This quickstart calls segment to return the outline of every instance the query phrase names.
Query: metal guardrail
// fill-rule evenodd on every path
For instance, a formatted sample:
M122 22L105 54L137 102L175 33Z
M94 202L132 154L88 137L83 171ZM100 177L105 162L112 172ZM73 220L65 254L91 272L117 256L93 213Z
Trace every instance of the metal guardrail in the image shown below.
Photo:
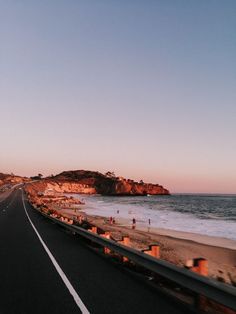
M95 243L108 248L117 253L128 258L128 259L141 266L183 287L188 289L197 294L202 295L210 299L231 309L236 310L236 288L230 286L209 278L201 276L186 269L178 267L166 261L160 260L144 253L118 243L112 240L109 240L75 225L69 225L36 209L41 214L55 223Z

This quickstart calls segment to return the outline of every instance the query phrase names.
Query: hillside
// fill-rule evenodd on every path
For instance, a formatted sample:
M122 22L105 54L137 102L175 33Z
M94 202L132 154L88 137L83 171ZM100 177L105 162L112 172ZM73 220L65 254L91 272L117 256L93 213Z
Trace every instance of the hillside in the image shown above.
M85 170L78 170L74 171L65 171L53 177L45 179L49 187L59 192L76 193L95 194L110 195L125 196L131 195L135 196L144 195L166 195L170 194L169 191L159 184L145 183L141 181L140 182L136 182L130 179L126 179L122 177L117 177L112 173L103 174L98 172Z

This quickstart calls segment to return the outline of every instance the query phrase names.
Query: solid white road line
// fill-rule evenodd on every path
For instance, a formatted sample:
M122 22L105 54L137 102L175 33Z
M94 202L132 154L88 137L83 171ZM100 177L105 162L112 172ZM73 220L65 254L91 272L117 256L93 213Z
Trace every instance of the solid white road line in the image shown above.
M65 274L50 251L41 237L39 233L31 220L29 216L26 208L25 203L23 196L23 190L22 192L22 200L25 212L28 219L31 225L39 239L42 245L49 257L52 263L56 269L61 278L66 286L70 293L73 297L75 301L75 302L83 314L89 314L89 312L70 282Z

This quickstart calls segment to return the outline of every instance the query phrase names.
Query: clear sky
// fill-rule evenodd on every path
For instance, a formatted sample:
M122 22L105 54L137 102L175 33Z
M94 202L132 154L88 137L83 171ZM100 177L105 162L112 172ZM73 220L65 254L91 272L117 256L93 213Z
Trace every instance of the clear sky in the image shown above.
M159 183L169 188L171 192L203 192L236 193L236 0L223 0L85 0L7 0L0 0L0 172L12 172L22 175L32 175L40 172L46 175L72 169L89 169L104 172L110 170L121 176Z

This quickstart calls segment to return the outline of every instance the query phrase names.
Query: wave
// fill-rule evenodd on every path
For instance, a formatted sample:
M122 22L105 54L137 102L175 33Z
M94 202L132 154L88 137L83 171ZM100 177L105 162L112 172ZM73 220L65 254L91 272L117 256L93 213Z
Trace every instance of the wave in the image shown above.
M84 210L89 214L98 215L107 217L112 216L116 218L125 218L131 221L134 217L137 222L148 227L148 220L151 219L151 226L159 228L164 228L179 231L184 231L236 240L236 196L228 196L221 197L217 196L185 195L141 197L124 197L86 196L82 195L86 204Z

